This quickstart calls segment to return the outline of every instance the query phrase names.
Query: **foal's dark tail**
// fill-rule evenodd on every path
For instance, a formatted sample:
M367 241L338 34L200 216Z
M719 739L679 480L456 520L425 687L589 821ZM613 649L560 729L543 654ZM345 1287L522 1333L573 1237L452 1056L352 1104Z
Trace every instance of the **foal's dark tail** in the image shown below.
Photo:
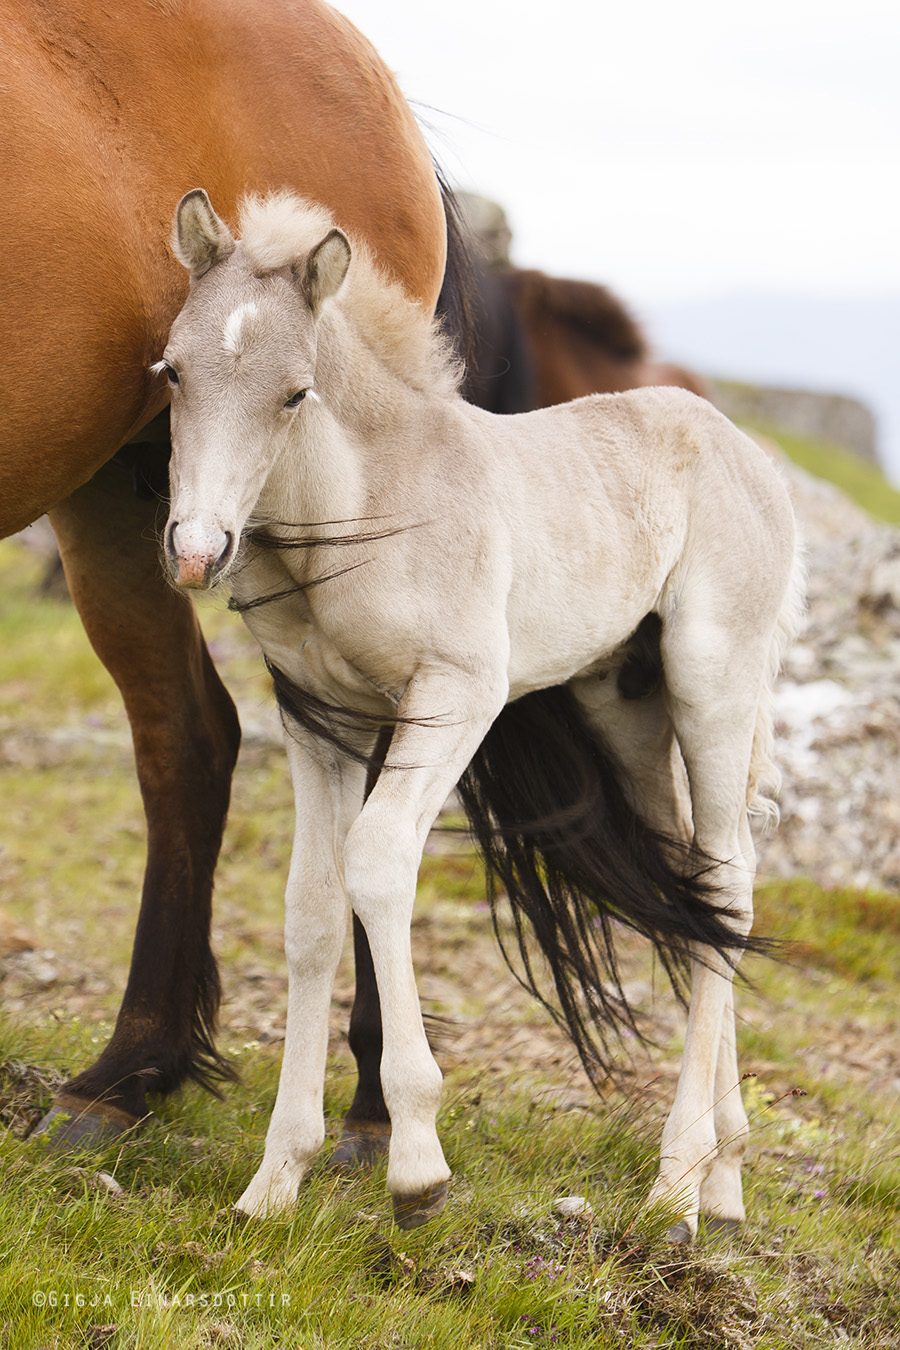
M764 941L736 938L728 922L728 911L716 906L708 876L712 864L678 841L663 838L636 814L625 796L622 767L586 726L569 691L559 686L525 697L503 709L466 771L458 789L473 835L486 860L493 925L503 954L514 974L569 1033L594 1084L611 1070L610 1031L640 1032L621 986L613 941L616 924L627 926L650 938L677 992L683 995L687 961L692 944L702 944L723 954L731 963L742 949L765 950ZM549 967L559 1006L539 986L530 934L536 940ZM522 973L517 969L502 925L504 892L508 900Z

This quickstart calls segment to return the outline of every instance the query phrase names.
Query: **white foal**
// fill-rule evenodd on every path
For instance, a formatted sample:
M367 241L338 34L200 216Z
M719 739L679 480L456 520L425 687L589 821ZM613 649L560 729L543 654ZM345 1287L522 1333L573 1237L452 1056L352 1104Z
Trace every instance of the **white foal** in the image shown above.
M235 601L267 653L291 727L287 742L297 802L296 839L286 900L290 998L282 1077L262 1165L238 1205L252 1215L287 1206L323 1137L322 1092L330 989L350 909L362 920L373 954L383 1017L382 1085L392 1121L388 1181L400 1223L420 1223L443 1203L449 1174L435 1127L442 1080L423 1031L408 936L423 842L443 802L460 778L474 827L514 907L537 925L567 1021L586 1064L591 1056L583 1012L617 1011L614 958L589 943L596 913L621 919L690 964L691 1000L683 1064L651 1199L677 1211L676 1237L694 1233L700 1209L720 1224L743 1219L739 1166L748 1128L738 1085L732 992L733 967L750 941L754 863L747 808L771 808L769 691L802 602L788 494L764 453L705 402L673 387L597 397L519 417L491 417L458 398L455 365L431 324L317 208L283 196L245 204L238 244L202 192L189 193L176 212L176 251L191 273L191 293L161 362L172 387L173 463L166 554L176 584L205 587L230 572ZM364 767L379 727L394 722L384 767L366 800ZM539 756L526 720L549 716L551 731ZM583 791L562 761L563 745L586 766Z

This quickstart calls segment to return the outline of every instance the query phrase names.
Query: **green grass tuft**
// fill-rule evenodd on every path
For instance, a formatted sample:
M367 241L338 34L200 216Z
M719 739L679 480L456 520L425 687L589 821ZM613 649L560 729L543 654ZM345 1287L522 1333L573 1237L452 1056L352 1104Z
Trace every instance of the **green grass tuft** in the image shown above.
M900 525L900 492L887 481L881 469L846 448L803 435L774 424L756 421L747 421L746 426L776 441L783 449L790 459L808 472L832 483L876 519L895 525Z

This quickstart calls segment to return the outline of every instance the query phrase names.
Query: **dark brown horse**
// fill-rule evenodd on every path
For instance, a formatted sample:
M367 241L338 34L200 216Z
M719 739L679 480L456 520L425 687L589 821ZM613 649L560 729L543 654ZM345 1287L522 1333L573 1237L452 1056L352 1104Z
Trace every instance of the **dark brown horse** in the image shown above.
M474 361L464 389L467 397L490 411L501 413L526 412L595 393L614 393L649 385L679 385L705 397L707 389L700 378L678 366L654 361L644 332L620 299L605 287L589 282L559 278L537 271L508 266L491 267L478 263L474 303L475 327Z
M655 361L643 329L620 298L606 287L591 282L560 278L514 265L510 259L511 230L502 206L477 194L459 193L457 200L472 246L469 366L464 392L468 399L495 413L519 413L550 406L595 393L617 393L648 385L678 385L706 397L708 388L698 376L678 366Z
M7 342L0 380L0 535L9 535L48 510L57 534L70 589L92 643L121 690L129 717L148 826L148 860L129 980L112 1038L96 1062L66 1085L56 1104L75 1117L62 1131L68 1139L131 1124L147 1112L146 1092L168 1092L188 1078L209 1085L231 1073L212 1042L220 985L209 941L212 884L240 734L234 706L212 667L190 603L164 584L156 542L157 502L133 491L134 469L144 484L165 473L166 432L145 429L166 404L165 384L147 374L185 297L185 275L166 246L174 201L202 181L231 212L241 193L286 186L327 203L342 224L366 238L378 259L424 307L434 307L445 271L446 227L439 185L413 116L379 57L350 23L320 0L126 0L103 6L82 0L0 0L3 54L0 222L0 305Z

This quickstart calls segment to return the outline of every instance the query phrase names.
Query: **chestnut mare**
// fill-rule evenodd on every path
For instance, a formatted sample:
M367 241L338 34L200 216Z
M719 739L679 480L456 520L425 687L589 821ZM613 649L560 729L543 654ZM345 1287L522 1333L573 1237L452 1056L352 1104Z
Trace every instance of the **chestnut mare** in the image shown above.
M347 20L319 0L120 0L105 6L83 0L0 0L3 53L0 232L3 244L0 298L8 340L0 378L0 535L10 535L49 510L71 592L92 643L121 690L131 725L148 826L148 858L129 980L112 1038L95 1064L64 1086L53 1112L65 1143L130 1125L147 1113L146 1091L167 1093L188 1078L210 1086L232 1074L212 1043L220 986L209 940L212 883L240 738L236 710L212 666L189 601L165 584L158 561L158 501L134 494L133 479L165 481L168 431L144 430L168 402L167 390L148 373L187 294L187 276L166 247L173 201L201 181L229 211L245 191L292 187L326 202L343 225L365 239L381 263L426 310L434 309L444 275L447 231L439 184L411 111L375 51Z

